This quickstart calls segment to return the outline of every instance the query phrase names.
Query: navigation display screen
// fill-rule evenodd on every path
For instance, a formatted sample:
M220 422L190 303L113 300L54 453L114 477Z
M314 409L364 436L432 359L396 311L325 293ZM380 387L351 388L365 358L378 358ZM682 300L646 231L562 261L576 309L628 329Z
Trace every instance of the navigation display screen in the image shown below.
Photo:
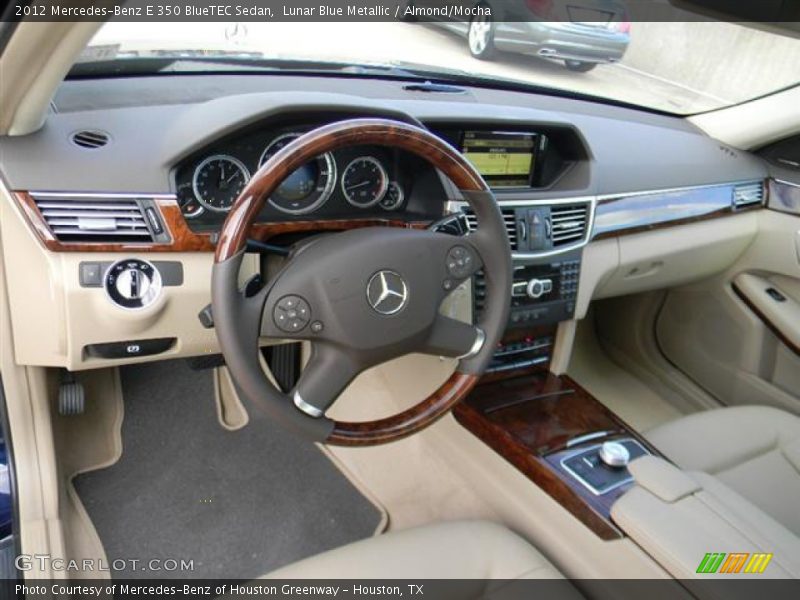
M522 133L479 131L466 131L463 136L462 145L462 153L476 168L491 187L526 187L531 185L531 174L534 167L535 150L538 134Z

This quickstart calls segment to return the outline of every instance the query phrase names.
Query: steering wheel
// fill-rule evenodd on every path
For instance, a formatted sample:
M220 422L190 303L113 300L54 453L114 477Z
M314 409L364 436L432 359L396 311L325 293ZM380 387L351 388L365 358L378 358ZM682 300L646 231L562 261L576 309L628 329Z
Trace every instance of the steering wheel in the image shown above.
M371 445L392 441L417 432L444 415L469 392L485 369L508 321L512 275L510 248L503 219L494 197L479 173L451 146L424 129L401 122L381 119L352 119L320 127L297 138L270 158L246 185L225 220L216 249L212 278L212 307L217 336L228 367L246 403L291 430L319 442L341 445ZM368 144L399 148L428 160L455 184L476 214L479 227L464 238L413 228L367 227L324 236L294 250L276 276L256 293L249 296L239 289L238 276L248 233L266 201L286 177L318 155L345 147ZM436 392L413 407L390 417L366 422L340 422L325 418L325 413L359 372L412 351L460 359L455 372ZM258 360L260 336L312 343L311 356L294 389L287 394L274 388ZM447 294L483 267L486 277L486 305L475 326L440 314L439 307Z

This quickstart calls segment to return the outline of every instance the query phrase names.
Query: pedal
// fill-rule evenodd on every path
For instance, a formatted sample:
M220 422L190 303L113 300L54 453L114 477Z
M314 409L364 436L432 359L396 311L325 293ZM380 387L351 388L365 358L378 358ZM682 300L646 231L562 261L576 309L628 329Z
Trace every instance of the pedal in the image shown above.
M83 384L76 381L73 374L67 371L63 377L59 388L58 401L58 411L61 416L76 416L85 413L85 392Z

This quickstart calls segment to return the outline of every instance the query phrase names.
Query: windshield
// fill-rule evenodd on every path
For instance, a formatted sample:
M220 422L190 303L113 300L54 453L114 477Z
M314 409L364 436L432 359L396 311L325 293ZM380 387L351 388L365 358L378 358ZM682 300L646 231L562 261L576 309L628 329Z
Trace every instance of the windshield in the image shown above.
M530 85L573 94L588 95L678 114L696 113L732 105L797 84L800 79L800 40L736 24L720 22L627 22L622 14L605 22L587 21L548 22L542 21L502 23L476 17L470 22L301 22L149 23L111 22L103 25L81 57L75 71L95 64L94 74L124 72L125 65L154 63L159 71L222 71L236 69L336 70L368 74L370 68L386 69L384 76L418 77L465 83L498 82Z

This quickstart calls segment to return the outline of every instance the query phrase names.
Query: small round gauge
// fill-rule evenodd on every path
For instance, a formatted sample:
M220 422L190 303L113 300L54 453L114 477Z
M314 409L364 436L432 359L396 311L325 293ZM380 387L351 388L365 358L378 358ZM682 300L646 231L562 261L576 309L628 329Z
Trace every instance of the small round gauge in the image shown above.
M204 208L217 212L224 212L229 210L249 180L250 173L243 163L234 157L225 155L213 155L203 160L195 170L193 180L193 190L196 198Z
M304 214L314 211L327 201L334 189L336 177L335 163L331 154L326 153L309 162L296 170L285 179L269 199L269 203L280 211L290 214ZM286 133L276 138L269 144L260 157L259 168L268 160L292 141L301 135L300 133Z
M176 195L179 206L184 217L190 219L200 216L204 211L204 207L198 201L194 194L191 182L185 182L178 186Z
M395 210L401 206L404 200L404 192L402 187L395 181L391 181L388 185L386 192L378 204L385 210Z
M355 159L348 164L343 173L341 185L344 195L349 203L360 208L367 208L375 205L382 199L387 190L388 184L388 176L384 167L376 158L369 156L363 156Z

